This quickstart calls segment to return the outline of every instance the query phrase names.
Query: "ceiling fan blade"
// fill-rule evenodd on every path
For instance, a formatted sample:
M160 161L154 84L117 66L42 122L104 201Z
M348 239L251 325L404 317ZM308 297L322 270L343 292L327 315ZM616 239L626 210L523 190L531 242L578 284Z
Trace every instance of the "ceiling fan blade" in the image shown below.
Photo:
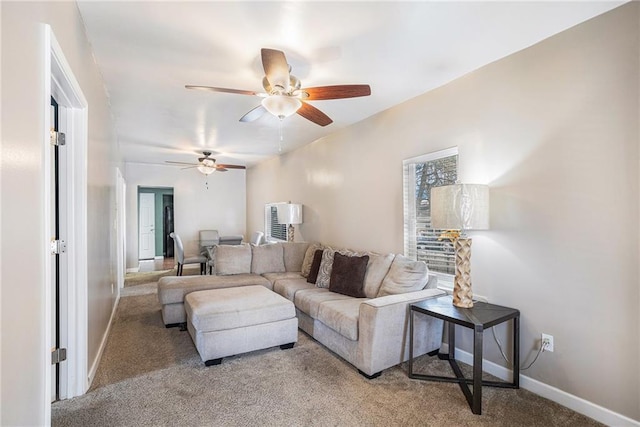
M250 122L254 121L258 119L265 113L266 113L266 109L261 105L258 106L251 110L242 117L241 117L239 121L242 122Z
M265 74L272 88L282 88L285 92L289 90L290 75L289 74L289 66L283 52L278 50L263 48L261 52L262 61Z
M257 92L245 90L234 89L224 88L205 86L189 85L185 85L185 88L190 89L207 91L220 92L245 95L259 96Z
M322 100L339 99L365 96L369 96L371 93L370 85L335 85L333 86L328 86L307 88L301 89L301 92L305 92L309 95L303 100Z
M200 165L191 165L193 166L182 167L181 170L190 169L198 167Z
M164 162L166 163L178 165L184 165L197 166L196 164L183 162L167 161Z
M216 164L217 169L218 168L227 169L246 169L246 166L229 164Z
M330 124L334 121L324 113L315 107L305 102L302 102L302 106L297 110L297 114L321 126L325 126Z
M226 172L229 170L223 167L216 167L216 171L219 172Z

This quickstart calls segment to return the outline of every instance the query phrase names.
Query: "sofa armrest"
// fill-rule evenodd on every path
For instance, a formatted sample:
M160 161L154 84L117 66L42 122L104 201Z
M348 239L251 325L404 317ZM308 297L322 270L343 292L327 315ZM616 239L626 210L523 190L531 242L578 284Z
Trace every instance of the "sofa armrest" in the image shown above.
M359 309L359 340L357 360L359 368L368 375L372 375L385 369L408 360L409 350L409 304L422 300L447 295L444 291L437 289L425 289L425 290L376 298L362 303ZM417 316L414 320L414 356L418 356L439 348L442 337L442 320L426 316Z

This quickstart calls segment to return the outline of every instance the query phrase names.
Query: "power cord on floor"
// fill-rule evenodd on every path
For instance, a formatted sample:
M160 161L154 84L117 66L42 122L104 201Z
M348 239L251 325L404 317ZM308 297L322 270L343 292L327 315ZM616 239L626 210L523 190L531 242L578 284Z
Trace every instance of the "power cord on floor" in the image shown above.
M549 343L545 341L542 341L540 347L536 355L532 362L526 367L520 367L520 370L526 370L530 368L537 360L540 354L545 350ZM509 364L513 363L507 358L503 350L502 344L496 335L495 331L495 327L491 327L494 339L504 360Z

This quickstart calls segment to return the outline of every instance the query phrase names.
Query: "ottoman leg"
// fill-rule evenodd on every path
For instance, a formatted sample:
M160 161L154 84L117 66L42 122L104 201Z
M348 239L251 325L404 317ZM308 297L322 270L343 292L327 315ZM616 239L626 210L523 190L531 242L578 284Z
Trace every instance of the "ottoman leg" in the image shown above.
M295 343L296 342L293 342L291 343L280 345L280 348L283 350L290 349L294 347Z
M213 359L205 361L205 366L220 365L222 362L223 358L219 358L217 359Z

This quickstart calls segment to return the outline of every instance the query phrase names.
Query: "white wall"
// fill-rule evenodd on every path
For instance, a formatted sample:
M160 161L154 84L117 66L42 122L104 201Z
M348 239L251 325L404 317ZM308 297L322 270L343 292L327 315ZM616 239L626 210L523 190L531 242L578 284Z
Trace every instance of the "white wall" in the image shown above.
M95 361L115 300L110 284L115 282L110 225L113 219L114 168L117 158L116 145L107 98L100 74L94 62L81 19L75 2L1 2L2 116L1 201L2 210L1 273L2 298L1 313L1 385L2 425L44 425L47 415L49 390L45 390L43 359L50 352L45 343L45 302L43 246L47 243L43 237L44 218L43 196L44 192L43 155L45 97L43 79L45 74L43 57L50 47L44 45L44 23L50 25L89 104L88 155L88 228L87 232L89 272L87 287L89 328L88 333L88 360L90 365Z
M492 302L521 309L522 361L528 361L542 332L555 335L555 353L545 353L532 368L523 374L631 418L640 420L639 286L638 259L639 176L638 87L639 74L639 4L631 3L576 27L328 137L250 169L247 175L247 229L263 229L263 204L275 200L290 200L304 204L304 223L299 227L306 240L338 246L400 253L403 249L402 159L458 145L462 182L487 183L491 188L491 230L474 234L473 273L475 292ZM484 353L490 361L505 365L488 334ZM458 344L470 351L469 334ZM498 332L506 336L504 326Z
M215 172L207 178L195 169L182 170L178 167L172 166L132 163L125 163L125 178L127 185L126 204L127 268L134 268L138 266L138 200L137 195L138 187L172 187L174 191L174 230L182 238L186 256L198 253L198 232L202 229L217 229L221 235L242 235L246 237L245 227L246 223L246 174L244 170L230 170L226 172ZM208 180L208 189L204 186Z

